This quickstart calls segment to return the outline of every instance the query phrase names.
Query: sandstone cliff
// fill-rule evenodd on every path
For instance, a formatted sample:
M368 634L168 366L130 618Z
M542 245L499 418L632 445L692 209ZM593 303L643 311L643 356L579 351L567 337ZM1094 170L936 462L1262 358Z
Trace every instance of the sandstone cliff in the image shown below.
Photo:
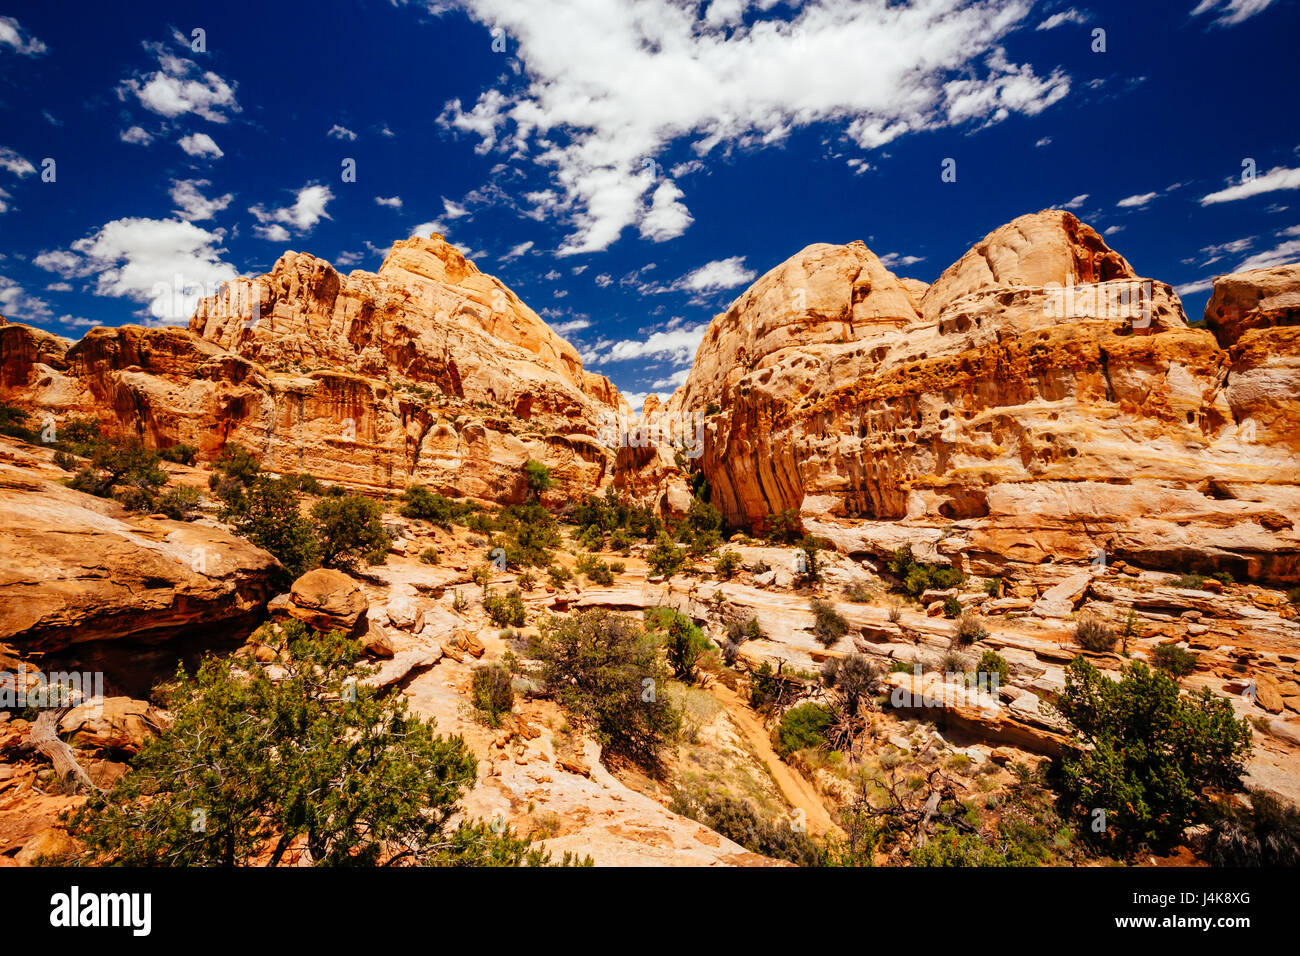
M912 307L914 294L861 245L809 247L758 280L706 332L690 376L668 403L677 411L711 406L702 465L717 504L732 521L761 525L771 513L792 509L819 521L853 521L859 550L884 553L906 539L933 540L984 564L1090 559L1098 552L1152 566L1232 573L1291 581L1300 579L1300 486L1296 484L1300 341L1294 322L1295 273L1276 270L1220 278L1211 312L1232 297L1259 303L1213 333L1187 326L1179 299L1166 284L1143 279L1091 229L1066 212L1045 210L997 229L941 275Z
M570 495L595 491L609 474L613 456L595 440L600 414L626 406L609 380L583 370L576 352L500 281L483 273L439 236L395 243L377 274L355 271L345 277L314 256L289 252L264 277L238 280L198 306L189 328L94 328L77 344L16 323L0 326L0 397L56 422L70 415L99 416L120 432L138 434L153 445L190 444L207 458L231 440L255 450L269 470L310 473L321 479L392 491L417 481L448 493L515 501L525 494L520 469L530 457L550 465L560 490Z

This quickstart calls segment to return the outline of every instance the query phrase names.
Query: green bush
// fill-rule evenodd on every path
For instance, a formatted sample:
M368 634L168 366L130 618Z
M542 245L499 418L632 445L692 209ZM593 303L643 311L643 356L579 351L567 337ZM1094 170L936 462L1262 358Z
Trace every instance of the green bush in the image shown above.
M730 579L740 567L742 562L740 554L734 551L721 551L714 560L714 571L721 579Z
M547 574L552 587L557 590L562 589L568 581L572 580L572 573L567 569L559 565L550 565L547 569Z
M693 684L696 679L699 662L714 647L703 632L692 620L673 608L664 606L647 608L645 614L647 630L666 647L668 663L677 679Z
M30 416L28 412L16 406L6 403L0 403L0 435L17 438L28 442L36 442L37 434L27 425Z
M231 660L207 657L192 678L179 671L166 701L174 720L144 747L109 793L93 793L86 804L66 818L68 829L86 847L75 862L137 866L211 866L296 865L292 847L304 846L313 865L513 865L547 861L510 833L468 821L453 824L460 798L476 782L476 762L461 738L436 735L432 724L412 715L402 694L382 694L353 678L359 648L337 632L314 637L300 622L286 624L285 675L273 682L261 668L238 669Z
M856 652L841 658L830 658L824 663L821 673L822 680L826 687L834 692L841 708L848 716L855 717L863 710L867 700L881 690L877 665L864 655Z
M1190 673L1195 670L1198 659L1197 655L1173 644L1163 644L1155 647L1152 654L1154 666L1158 669L1168 674L1176 680Z
M382 525L383 507L377 502L361 494L351 494L338 497L325 498L316 502L310 511L319 543L322 566L352 570L363 559L369 564L383 564L393 540Z
M1010 682L1010 668L1008 662L996 652L990 650L983 653L979 659L976 668L976 675L986 675L985 680L986 685L991 683L994 674L997 678L997 686L1002 687Z
M518 588L513 588L504 595L498 595L489 591L485 592L483 603L485 610L492 621L499 626L523 626L526 622L526 609Z
M548 692L578 719L590 725L606 752L629 760L653 772L660 771L662 749L676 738L680 729L680 716L663 691L670 676L659 656L656 641L631 619L602 610L589 610L572 617L552 618L543 623L536 653L542 663L542 677Z
M159 450L160 455L163 460L188 466L193 465L199 450L185 443L178 443Z
M398 512L404 517L417 520L425 520L442 527L449 529L454 522L463 522L473 509L468 504L450 499L436 492L432 492L420 485L412 485L407 487L400 497L402 503Z
M962 603L954 596L950 595L944 598L943 605L944 616L950 619L958 617L962 613L963 607Z
M965 581L965 574L952 567L915 561L910 543L898 548L887 564L889 571L902 582L902 589L911 597L919 597L925 590L936 589L943 590L960 587Z
M1230 701L1207 690L1182 696L1174 680L1137 662L1126 666L1119 682L1108 678L1081 656L1067 666L1066 683L1056 707L1073 729L1074 745L1061 760L1062 794L1087 815L1097 808L1105 810L1112 839L1130 845L1145 843L1161 848L1171 845L1188 825L1206 819L1212 793L1240 791L1244 762L1251 749L1250 723L1235 719Z
M527 487L531 496L535 498L551 488L554 483L550 470L544 463L529 459L523 467L523 471Z
M832 604L819 598L813 598L809 605L814 617L813 632L814 639L824 647L829 649L843 637L848 631L849 625L846 619L841 616Z
M778 743L778 750L782 756L786 757L798 750L821 748L825 743L824 733L834 724L834 714L828 707L812 702L806 702L790 709L783 715L777 731Z
M157 501L156 510L174 520L186 520L198 510L201 495L198 490L190 486L178 484L168 489Z
M687 557L681 549L675 546L671 540L665 533L661 533L655 545L647 554L646 561L653 573L665 577L670 577L682 568Z
M295 579L318 564L320 548L310 521L301 514L298 495L293 482L258 474L247 489L239 488L236 494L232 485L223 485L229 494L220 515L221 519L231 523L235 532L276 557L284 568L289 581Z
M1300 865L1300 808L1283 802L1263 791L1253 789L1249 794L1249 806L1227 800L1217 801L1211 805L1208 815L1210 827L1202 842L1201 855L1211 867L1267 866L1293 868Z
M473 673L471 688L471 698L473 705L483 716L484 720L492 726L498 726L503 715L511 711L514 701L514 693L512 685L512 676L508 668L498 663L475 666Z
M437 565L440 561L440 555L436 548L430 546L422 549L419 555L419 560L423 563L429 565Z
M1075 633L1075 639L1078 644L1088 650L1099 653L1113 651L1118 639L1114 629L1097 616L1090 614L1085 614L1080 616L1076 624Z
M168 476L159 467L159 457L157 453L145 447L139 439L132 438L115 444L106 444L95 450L88 465L82 468L69 482L69 486L79 491L102 497L113 497L129 509L137 511L150 511L154 509L157 492L168 482Z
M709 796L701 806L679 797L673 809L699 822L751 852L803 866L820 866L826 861L824 852L806 831L763 819L749 801L727 796Z

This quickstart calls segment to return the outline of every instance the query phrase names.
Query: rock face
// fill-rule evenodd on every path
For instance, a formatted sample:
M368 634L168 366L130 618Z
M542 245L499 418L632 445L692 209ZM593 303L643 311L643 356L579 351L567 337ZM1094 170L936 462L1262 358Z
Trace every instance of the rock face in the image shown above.
M293 583L287 610L290 615L320 631L339 630L349 634L356 629L369 604L360 587L345 574L337 570L318 568L304 574Z
M1178 298L1166 284L1144 280L1090 228L1065 211L1043 211L996 229L916 298L917 288L891 276L862 245L810 247L761 278L706 333L687 383L668 403L679 412L711 403L702 462L716 503L732 521L762 525L770 514L791 508L826 525L851 521L860 540L924 540L946 527L941 545L993 568L1008 561L1090 560L1099 550L1137 564L1300 581L1300 486L1296 483L1300 458L1300 329L1292 325L1295 267L1220 278L1211 307L1237 300L1261 304L1212 333L1187 327Z
M289 251L264 277L238 280L200 304L188 328L95 328L75 344L24 325L0 324L0 397L55 423L70 415L97 415L113 428L159 446L186 442L210 458L231 440L252 449L270 471L301 473L376 489L399 489L414 481L447 492L497 500L522 500L526 491L520 468L530 457L550 465L559 493L580 494L597 489L612 471L613 452L596 439L601 416L625 406L608 380L583 370L576 352L500 281L484 274L439 236L397 242L376 274L358 271L343 277L322 259Z
M55 652L90 642L125 639L160 640L195 629L236 631L252 625L271 592L271 580L280 567L273 557L250 543L212 525L132 515L115 503L68 489L55 479L64 473L25 452L17 443L0 437L0 594L0 640L23 654Z

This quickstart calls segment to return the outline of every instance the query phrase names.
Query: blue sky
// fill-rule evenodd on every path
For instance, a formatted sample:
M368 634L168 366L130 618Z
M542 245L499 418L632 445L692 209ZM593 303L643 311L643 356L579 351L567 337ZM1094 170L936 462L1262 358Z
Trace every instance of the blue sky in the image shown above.
M9 3L0 13L0 314L76 338L92 325L184 323L195 296L236 275L264 273L287 248L317 254L341 270L377 269L392 241L435 228L469 253L482 270L500 276L637 403L648 390L666 394L683 379L705 325L755 278L810 243L863 240L899 274L930 281L988 231L1022 213L1064 206L1100 230L1140 273L1179 287L1190 318L1199 318L1215 273L1300 260L1299 0L1168 0L1153 2L770 0L369 0L222 4L138 1L128 4ZM955 160L956 182L941 179L944 160ZM179 274L184 291L162 295Z

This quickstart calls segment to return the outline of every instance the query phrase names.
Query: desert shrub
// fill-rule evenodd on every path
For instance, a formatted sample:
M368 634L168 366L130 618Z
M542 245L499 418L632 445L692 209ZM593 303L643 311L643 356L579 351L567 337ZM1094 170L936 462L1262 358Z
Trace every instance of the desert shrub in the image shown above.
M823 647L830 648L846 634L849 628L848 622L839 614L831 603L815 597L809 604L814 617L813 636Z
M1013 865L1008 859L1006 852L992 836L976 832L964 832L953 826L942 824L937 827L924 843L911 849L908 857L911 865L919 867L1003 867Z
M912 597L917 597L927 590L934 589L946 589L959 587L965 582L965 575L957 569L949 566L919 562L914 557L911 545L905 544L895 551L894 555L887 563L888 570L901 581L902 589Z
M547 569L547 574L553 588L560 590L572 577L572 573L566 568L562 566L552 564Z
M1195 669L1199 656L1174 644L1162 644L1153 649L1153 663L1156 668L1168 674L1176 680L1191 673Z
M325 488L315 476L307 473L299 473L289 477L298 491L304 494L315 496L323 496L325 493Z
M512 676L508 668L498 663L475 666L473 673L471 687L471 700L474 707L491 726L499 726L502 715L511 712L514 701L514 694L512 686Z
M609 570L615 575L622 574L626 569L626 564L621 561L613 561L608 563Z
M178 443L159 450L160 457L164 460L188 466L193 465L199 450L185 443Z
M1202 839L1200 850L1202 856L1210 866L1221 867L1263 866L1272 867L1300 867L1300 808L1284 802L1261 790L1250 790L1248 805L1229 800L1214 801L1208 811L1209 831Z
M819 554L821 543L817 538L805 535L798 542L799 553L797 561L797 570L800 581L809 584L819 581L821 577L821 570L819 562Z
M321 564L326 567L353 569L363 559L369 564L384 564L392 539L382 525L383 508L379 503L363 495L352 494L336 498L325 498L316 502L311 511L315 532L320 544Z
M661 533L654 546L646 555L647 564L655 574L665 577L670 577L681 569L686 560L686 556L682 549L677 547L665 533Z
M419 560L423 563L429 565L437 565L440 561L440 555L436 548L429 546L422 549L419 555Z
M157 453L145 447L139 439L132 438L119 443L102 445L94 451L89 463L74 475L67 484L76 490L102 497L113 497L130 510L141 511L153 510L157 493L168 482L168 476L159 467L159 458Z
M950 595L944 598L943 605L943 612L945 616L950 619L958 617L962 613L963 607L961 603L955 596Z
M778 750L784 758L798 750L819 748L825 745L824 733L834 724L834 714L828 707L812 702L807 702L791 708L783 715L777 730Z
M730 579L740 567L742 562L740 554L734 551L721 551L714 560L714 571L721 579Z
M466 503L447 498L439 493L430 491L421 485L411 485L405 489L400 497L402 503L398 510L403 517L419 520L424 520L445 528L450 528L453 523L464 522L473 509Z
M492 621L499 626L523 626L526 621L526 609L524 605L518 588L513 588L504 595L499 595L489 590L485 590L483 605L486 612Z
M674 808L748 850L771 858L784 860L800 866L818 866L824 863L824 852L806 831L773 821L764 820L749 801L727 796L709 796L699 805L691 801L681 800L674 804Z
M739 645L748 640L762 639L765 635L755 615L750 615L744 618L736 617L728 620L726 627L727 639Z
M895 602L890 604L890 608L888 614L888 620L892 623L898 623L901 618L902 607L899 603Z
M628 531L623 528L617 528L610 534L609 543L610 549L624 555L629 554L631 549L632 541Z
M260 465L256 457L244 447L235 443L227 443L221 453L212 464L212 472L209 476L209 487L224 498L229 494L231 485L249 489L260 473Z
M984 584L985 593L990 597L997 598L1001 592L1002 582L1002 578L997 577L987 580Z
M228 494L220 514L222 520L230 522L235 532L276 557L284 568L286 578L292 580L316 566L319 559L319 545L310 522L300 513L298 496L292 482L259 474L248 489L240 487L236 495L232 485L223 486Z
M57 466L65 471L73 471L77 470L79 466L78 459L71 454L62 450L59 450L54 453L52 461Z
M1300 587L1289 589L1287 594L1289 602L1300 607Z
M645 613L647 631L665 646L669 665L677 678L688 683L695 683L699 662L714 647L701 629L688 617L671 607L661 606L647 609Z
M471 580L486 591L490 585L493 575L493 569L491 565L487 564L481 564L474 568L471 574Z
M782 511L771 514L764 523L764 536L770 543L779 544L791 544L803 536L801 520L797 511L792 509Z
M873 600L875 596L867 585L858 582L847 586L843 591L843 595L845 599L854 603L869 603Z
M826 687L834 692L840 707L848 717L856 717L863 708L864 702L881 690L877 665L861 653L853 653L841 658L830 658L823 665L821 672L822 680Z
M976 666L976 675L986 675L986 683L990 683L995 674L997 678L997 686L1002 686L1008 684L1010 680L1010 668L1008 662L996 652L989 650L982 654Z
M610 586L613 582L613 575L608 563L589 554L578 555L575 564L575 570L584 576L591 583L602 586Z
M285 625L285 675L273 682L260 667L244 672L228 659L206 658L192 677L179 670L167 701L174 720L136 756L128 773L107 793L96 793L65 822L85 849L77 863L145 866L295 865L291 847L303 845L314 865L432 864L441 865L539 864L547 860L511 834L469 820L453 824L459 799L476 782L476 762L461 738L436 735L432 724L412 715L403 695L382 693L354 680L359 647L336 632L314 636L299 621ZM193 826L198 808L203 811L204 827Z
M1088 650L1095 652L1108 652L1113 650L1118 639L1114 630L1100 618L1092 614L1085 614L1080 616L1076 624L1075 633L1075 641L1081 646Z
M531 571L525 570L517 576L517 584L520 589L524 591L530 591L534 590L537 584L536 576Z
M27 425L30 416L28 412L16 406L6 403L0 403L0 434L34 443L37 437L35 431Z
M988 637L988 632L978 615L969 610L962 610L956 620L956 625L954 637L958 644L968 645L984 639Z
M201 495L198 490L190 486L178 484L168 489L156 502L156 510L176 520L186 520L198 510Z
M663 748L677 737L680 727L680 715L662 692L670 676L657 651L657 643L633 619L601 610L589 610L572 617L552 618L542 624L536 653L542 663L542 679L548 691L574 716L591 727L606 751L658 772Z
M1206 818L1212 793L1238 791L1251 743L1250 723L1235 719L1230 701L1207 690L1182 696L1174 680L1137 662L1127 666L1118 682L1107 677L1081 656L1067 666L1066 683L1056 707L1071 726L1075 743L1061 761L1062 792L1070 803L1088 813L1097 808L1106 810L1109 834L1118 834L1112 839L1132 846L1144 842L1160 848L1172 844L1188 825Z
M454 611L458 613L463 613L469 608L469 600L460 589L456 589L453 593L453 597L452 606Z
M530 459L523 466L524 477L530 496L536 498L553 486L554 482L549 468L543 463Z

